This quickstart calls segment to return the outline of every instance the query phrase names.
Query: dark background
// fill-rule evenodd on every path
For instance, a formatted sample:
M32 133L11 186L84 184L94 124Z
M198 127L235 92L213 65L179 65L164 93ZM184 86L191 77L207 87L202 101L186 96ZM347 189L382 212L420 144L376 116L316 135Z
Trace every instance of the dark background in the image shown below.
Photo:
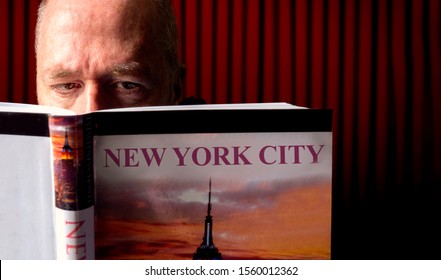
M261 102L284 101L313 108L329 108L333 110L334 144L334 171L332 253L333 259L440 259L441 245L441 99L441 0L297 0L173 0L179 26L181 59L187 65L187 75L184 81L184 95L202 97L209 103ZM35 103L35 79L34 30L38 0L0 0L0 101ZM280 120L285 123L298 120Z

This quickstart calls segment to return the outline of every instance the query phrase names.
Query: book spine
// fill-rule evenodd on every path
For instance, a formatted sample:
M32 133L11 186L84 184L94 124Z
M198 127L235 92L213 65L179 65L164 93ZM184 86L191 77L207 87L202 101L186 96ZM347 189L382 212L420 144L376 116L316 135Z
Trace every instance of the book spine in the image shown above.
M50 119L50 134L53 146L54 189L55 201L55 220L57 259L95 259L94 233L94 199L92 157L91 147L93 146L92 129L90 125L90 119L80 116L52 116Z

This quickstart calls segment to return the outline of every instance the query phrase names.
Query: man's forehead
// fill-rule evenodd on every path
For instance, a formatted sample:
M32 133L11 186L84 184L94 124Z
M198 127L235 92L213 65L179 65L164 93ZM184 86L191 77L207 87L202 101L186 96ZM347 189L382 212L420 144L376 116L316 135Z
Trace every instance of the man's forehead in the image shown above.
M149 0L139 1L141 0L89 0L85 1L73 0L52 0L47 2L45 9L45 14L43 21L48 20L52 25L54 21L59 26L73 26L86 28L82 31L90 31L86 29L100 26L102 27L107 26L109 29L116 30L126 31L143 29L156 22L158 13L158 6L155 1Z
M127 10L119 11L125 26L121 25L115 18L110 16L115 7L111 8L109 12L105 11L115 2L121 8L123 2L139 2L135 0L90 0L86 1L72 0L51 0L46 7L47 21L42 25L40 47L37 53L38 60L37 67L45 77L57 77L71 75L83 74L88 76L92 73L122 73L126 72L139 73L163 63L164 57L163 53L164 49L159 46L162 36L158 26L148 26L139 31L146 19L126 16L130 14ZM125 63L136 61L141 65L134 67ZM95 4L99 4L100 8L91 9ZM107 70L114 65L121 65L111 70ZM82 10L92 11L89 13L81 13ZM146 8L139 6L137 10L143 10ZM157 0L150 1L145 0L151 4ZM130 29L130 25L137 27ZM149 21L155 22L154 18ZM109 17L105 19L102 15Z
M52 52L63 53L59 48L68 49L75 51L82 51L86 48L107 48L110 53L113 46L124 46L124 52L137 52L142 50L146 51L159 42L158 38L163 36L158 25L154 18L144 16L138 12L132 15L129 10L135 10L132 8L128 9L116 9L110 5L113 1L108 5L103 5L103 1L98 1L100 4L100 8L94 8L97 1L91 1L54 0L46 9L40 32L41 38L45 38L39 42ZM116 7L124 7L120 4L126 1L119 0ZM87 3L87 8L78 4L78 2ZM151 11L153 17L158 16ZM145 10L145 6L144 8L137 10Z

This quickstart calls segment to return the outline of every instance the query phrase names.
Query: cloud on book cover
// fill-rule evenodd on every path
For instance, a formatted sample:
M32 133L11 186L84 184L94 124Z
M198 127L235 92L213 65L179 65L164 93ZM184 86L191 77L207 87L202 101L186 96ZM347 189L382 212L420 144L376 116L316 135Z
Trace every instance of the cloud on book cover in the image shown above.
M320 181L300 182L296 185L283 181L268 184L251 180L247 181L237 181L212 178L211 215L213 215L215 244L226 254L235 259L256 259L327 258L329 254L330 197L321 195L330 191L330 183ZM193 252L200 243L203 236L205 216L207 212L209 181L191 181L181 182L162 180L154 183L144 184L134 184L129 187L107 188L98 192L98 197L106 198L97 200L99 248L107 243L117 246L130 241L136 241L142 246L149 243L150 252L142 258L179 258ZM161 249L157 252L150 251L157 247Z
M185 220L189 222L194 222L205 212L208 201L209 179L205 181L173 181L163 180L152 182L130 182L130 185L106 186L99 187L97 191L97 212L110 218L141 219L147 222ZM235 181L220 179L212 179L212 188L211 203L218 206L212 211L222 211L225 215L239 211L244 212L259 209L271 209L276 207L277 197L296 188L305 187L305 182L300 182L294 186L292 182L282 181L269 183L264 181Z

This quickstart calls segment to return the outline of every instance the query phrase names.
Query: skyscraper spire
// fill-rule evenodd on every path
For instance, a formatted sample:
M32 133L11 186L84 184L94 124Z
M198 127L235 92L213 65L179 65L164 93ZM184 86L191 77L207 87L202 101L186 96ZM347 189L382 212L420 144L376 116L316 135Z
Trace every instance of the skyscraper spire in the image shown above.
M207 211L207 215L205 219L205 227L203 240L201 244L197 249L197 250L193 255L193 260L209 260L222 259L222 255L215 246L213 242L213 234L212 236L213 223L211 213L211 179L210 177L209 186L208 202Z
M207 216L211 216L211 179L210 177L209 183L209 187L208 202L207 212Z
M65 146L69 146L68 142L68 138L67 129L66 127L65 134Z
M62 158L63 160L67 160L72 159L72 149L70 145L69 146L68 136L68 132L66 127L65 134L65 142L63 147L62 148Z

